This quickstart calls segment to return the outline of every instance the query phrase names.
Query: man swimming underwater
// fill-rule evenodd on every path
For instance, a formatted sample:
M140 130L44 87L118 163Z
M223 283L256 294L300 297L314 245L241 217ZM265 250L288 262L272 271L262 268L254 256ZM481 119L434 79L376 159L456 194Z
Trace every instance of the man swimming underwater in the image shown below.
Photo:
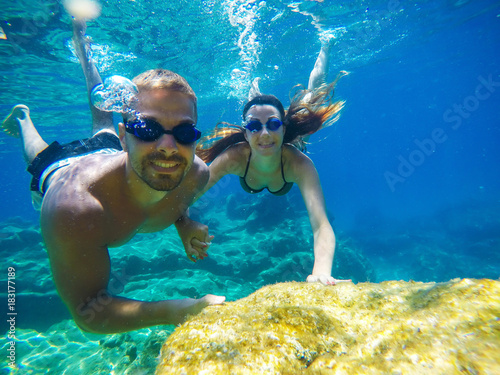
M124 116L124 122L119 124L117 135L114 129L110 113L103 113L93 108L93 134L91 138L64 145L55 142L49 145L42 139L31 120L28 106L16 105L2 124L2 128L9 134L22 139L24 155L33 177L32 189L42 198L40 224L57 290L78 326L83 330L98 333L123 332L160 324L177 324L183 322L189 314L196 314L208 305L222 304L226 297L209 295L199 299L186 299L146 302L113 295L109 287L111 263L108 248L123 245L137 233L160 231L174 223L182 239L193 238L190 249L200 257L206 256L206 249L211 238L207 228L186 218L179 220L193 201L196 193L202 189L208 180L208 168L194 153L199 133L195 126L197 119L197 98L186 80L177 74L167 70L157 69L144 72L133 79L138 88L137 110ZM80 58L86 58L81 64L92 85L101 80L85 52L85 23L74 21L74 42Z

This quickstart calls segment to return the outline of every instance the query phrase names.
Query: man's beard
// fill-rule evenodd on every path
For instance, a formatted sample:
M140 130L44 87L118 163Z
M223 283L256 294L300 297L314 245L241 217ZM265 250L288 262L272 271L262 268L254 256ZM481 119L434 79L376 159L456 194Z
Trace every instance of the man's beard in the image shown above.
M147 156L147 157L142 160L141 165L140 173L138 174L143 181L154 190L161 191L169 191L173 190L180 185L185 175L188 164L187 160L177 154L175 154L167 158L166 159L162 153L157 152ZM176 171L173 173L165 174L154 171L151 166L154 161L171 162L175 162L179 164Z

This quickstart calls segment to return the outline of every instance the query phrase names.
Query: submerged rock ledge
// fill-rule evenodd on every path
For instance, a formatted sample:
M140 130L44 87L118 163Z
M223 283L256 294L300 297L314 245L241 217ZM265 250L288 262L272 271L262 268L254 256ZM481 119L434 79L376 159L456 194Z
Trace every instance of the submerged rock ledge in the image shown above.
M157 374L376 374L456 374L460 373L483 374L500 374L500 281L485 279L456 279L445 283L432 283L389 281L380 283L342 284L330 287L315 284L290 282L266 286L247 297L223 306L209 307L175 330L163 346Z

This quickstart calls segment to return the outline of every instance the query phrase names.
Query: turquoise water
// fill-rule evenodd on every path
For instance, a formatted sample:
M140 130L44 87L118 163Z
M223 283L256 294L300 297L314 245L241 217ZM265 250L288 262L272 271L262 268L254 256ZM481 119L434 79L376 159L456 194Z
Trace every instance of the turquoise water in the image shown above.
M313 136L308 150L320 174L331 221L338 238L334 276L359 282L398 279L442 282L457 277L500 277L500 63L500 1L354 1L341 4L329 0L296 2L276 1L112 1L102 2L102 16L88 24L87 34L93 38L93 55L103 77L117 74L131 78L146 69L164 67L184 75L199 97L199 126L205 131L220 121L237 122L252 78L261 77L261 91L277 95L286 106L293 85L306 84L321 45L319 40L329 34L336 37L330 56L330 80L342 69L351 73L339 81L335 94L347 103L339 122ZM305 279L312 265L312 235L298 188L285 197L275 197L265 193L257 197L242 193L235 178L225 178L192 209L196 219L209 225L215 238L208 258L196 264L189 263L172 227L158 234L138 236L130 243L111 252L115 277L123 282L123 295L147 300L201 296L207 293L227 295L228 300L238 299L269 283ZM8 266L16 269L18 360L22 373L64 373L65 368L73 374L152 372L159 345L172 328L164 327L108 337L82 334L70 320L55 291L39 231L37 213L31 208L28 177L17 141L2 134L0 158L3 198L0 222L1 279L6 283ZM0 116L6 116L13 104L24 103L31 108L33 119L44 139L66 141L88 136L90 121L83 75L70 47L71 23L60 2L26 0L2 2L0 53Z

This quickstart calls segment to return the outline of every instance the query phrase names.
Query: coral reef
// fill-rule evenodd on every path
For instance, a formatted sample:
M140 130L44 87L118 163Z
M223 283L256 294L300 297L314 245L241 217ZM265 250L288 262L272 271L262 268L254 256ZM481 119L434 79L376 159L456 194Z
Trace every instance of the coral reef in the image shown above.
M209 307L175 330L162 347L161 359L157 369L157 374L303 374L408 374L412 373L445 374L465 373L476 374L497 374L500 367L500 281L485 279L456 279L445 283L432 283L388 281L379 284L369 283L356 284L345 283L330 287L314 284L290 282L266 286L247 297L223 306Z

